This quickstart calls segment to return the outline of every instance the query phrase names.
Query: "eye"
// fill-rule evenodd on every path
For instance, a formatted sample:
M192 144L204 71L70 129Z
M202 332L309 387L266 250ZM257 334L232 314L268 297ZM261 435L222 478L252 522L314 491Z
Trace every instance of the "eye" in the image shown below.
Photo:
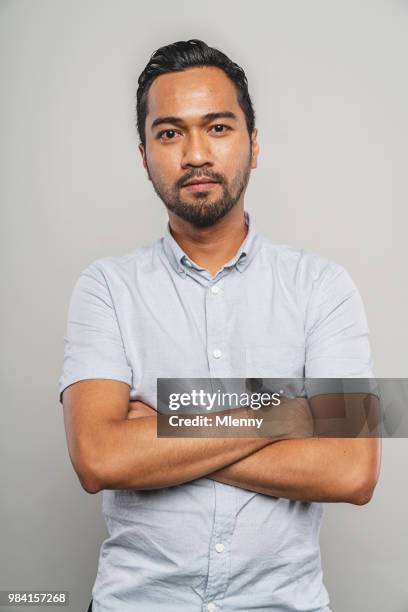
M223 124L215 124L217 125L213 125L210 129L215 131L214 132L217 134L225 134L226 132L231 130L232 129L228 126Z
M159 133L157 136L158 139L165 140L174 140L177 134L177 132L173 129L168 129L160 132Z

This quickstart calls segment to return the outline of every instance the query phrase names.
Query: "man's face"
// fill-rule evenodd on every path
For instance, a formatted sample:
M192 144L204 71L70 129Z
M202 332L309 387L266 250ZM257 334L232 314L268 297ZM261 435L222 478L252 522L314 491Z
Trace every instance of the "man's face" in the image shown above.
M250 139L246 125L245 116L238 103L236 90L232 82L221 69L213 67L194 67L181 72L163 74L154 80L149 90L147 105L148 110L145 124L146 144L139 147L146 170L156 192L170 211L197 227L209 226L219 220L243 198L251 170L256 167L258 148L255 129ZM191 180L197 183L187 185Z

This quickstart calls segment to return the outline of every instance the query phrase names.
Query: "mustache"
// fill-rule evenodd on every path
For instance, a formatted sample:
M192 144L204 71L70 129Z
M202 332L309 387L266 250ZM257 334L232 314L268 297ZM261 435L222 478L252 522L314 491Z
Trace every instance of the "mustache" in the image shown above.
M180 188L187 182L194 179L199 179L201 178L210 179L219 183L224 184L225 180L224 176L218 173L208 170L204 171L202 170L200 171L191 171L187 173L181 178L176 182L176 187Z

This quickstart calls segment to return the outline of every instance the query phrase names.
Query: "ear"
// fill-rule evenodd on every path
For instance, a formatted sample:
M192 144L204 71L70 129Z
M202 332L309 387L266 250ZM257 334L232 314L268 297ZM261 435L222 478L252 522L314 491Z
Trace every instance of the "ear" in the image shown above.
M141 154L143 166L146 170L147 171L148 179L151 180L147 164L146 157L146 153L145 148L143 144L139 144L138 146L140 154Z
M251 136L251 169L253 169L257 168L257 162L259 151L259 146L257 141L257 137L258 131L255 127L254 129Z

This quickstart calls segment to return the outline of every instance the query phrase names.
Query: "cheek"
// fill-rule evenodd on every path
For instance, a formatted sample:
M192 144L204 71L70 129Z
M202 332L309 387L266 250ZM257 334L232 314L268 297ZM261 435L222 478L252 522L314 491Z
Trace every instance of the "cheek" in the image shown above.
M222 172L231 180L240 175L246 170L250 163L250 153L244 149L238 149L234 148L225 150L225 155L218 157L220 171Z
M225 167L231 168L233 173L237 166L241 167L246 164L249 159L250 154L249 141L241 135L236 138L229 138L221 139L214 145L214 153L216 157L220 162L224 162Z
M147 160L150 175L153 179L165 184L174 182L177 178L180 166L179 162L174 154L161 151L159 155L157 152L152 151L148 157Z

